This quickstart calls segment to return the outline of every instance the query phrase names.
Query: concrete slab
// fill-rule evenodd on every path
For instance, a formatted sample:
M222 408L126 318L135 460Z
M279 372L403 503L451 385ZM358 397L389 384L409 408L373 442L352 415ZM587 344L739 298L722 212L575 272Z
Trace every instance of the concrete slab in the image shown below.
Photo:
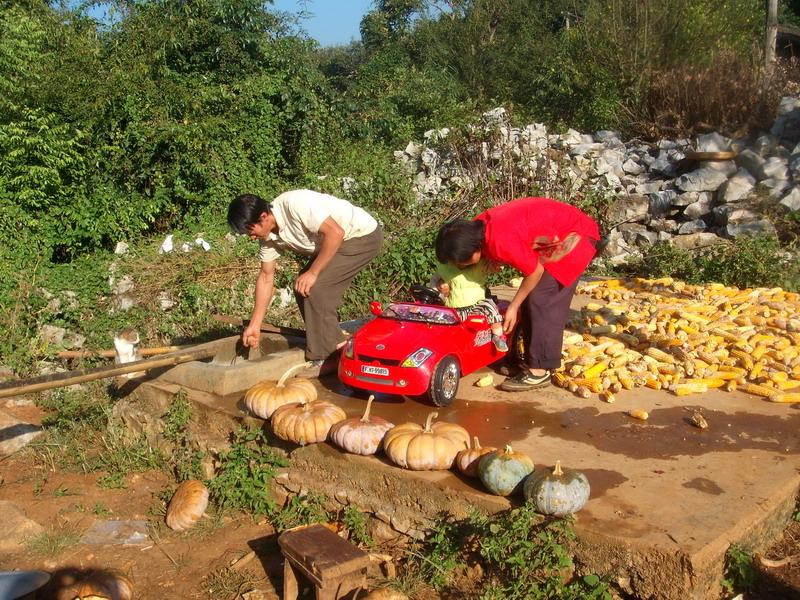
M437 410L440 420L459 423L486 446L510 445L532 457L538 468L550 467L559 459L565 467L582 470L591 482L591 499L577 517L578 557L588 570L614 576L622 587L636 598L716 598L726 550L732 542L756 549L772 541L790 519L800 481L800 405L774 404L744 393L712 390L705 394L681 397L643 387L619 393L615 404L583 399L556 387L516 394L472 385L486 370L463 377L457 399L451 407L437 408L407 398L378 395L371 412L395 423L410 421L422 423L429 412ZM286 447L292 454L292 468L277 480L290 494L315 489L343 504L354 503L398 531L418 538L443 509L463 518L472 505L494 512L521 501L484 494L479 483L449 472L408 472L392 465L384 458L347 455L327 443L303 448ZM182 365L190 375L167 375L140 388L139 393L170 393L179 379L193 401L240 421L245 415L240 392L215 394L213 383L194 389L196 382L214 378ZM317 381L320 397L342 406L350 417L362 414L366 400L353 396L333 377ZM275 363L239 371L238 387L243 390L264 378L277 379L288 358L279 351L265 362ZM691 426L688 419L694 410L700 410L710 425L705 431ZM626 414L632 408L642 408L651 414L646 422L637 421ZM504 378L495 373L497 385Z

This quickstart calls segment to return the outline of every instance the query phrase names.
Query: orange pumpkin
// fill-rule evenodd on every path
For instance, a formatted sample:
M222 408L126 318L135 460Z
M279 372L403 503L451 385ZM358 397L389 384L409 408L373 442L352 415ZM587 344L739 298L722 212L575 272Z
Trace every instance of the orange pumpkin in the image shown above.
M287 404L276 409L272 416L272 426L274 434L281 439L301 445L325 441L333 424L346 419L346 413L339 407L329 402L316 400L308 402Z
M167 526L176 531L183 531L192 527L203 515L208 505L209 491L203 483L197 480L188 480L180 484L174 493L167 509L166 520Z
M376 453L386 432L395 425L380 417L369 415L374 396L370 394L365 411L361 418L349 418L334 424L330 431L330 438L336 445L350 453L362 455L371 455Z
M244 404L254 414L264 419L269 419L277 408L292 403L316 401L317 391L312 382L304 378L293 378L287 382L288 378L297 370L305 367L309 364L304 362L289 368L277 382L267 381L256 384L247 391L244 397Z
M442 470L451 468L457 454L460 450L469 446L469 434L462 426L448 423L432 423L439 413L433 412L428 415L424 426L413 423L401 424L388 431L384 437L384 452L390 460L399 466L413 470Z
M478 477L478 464L482 456L496 450L496 447L481 447L478 437L476 435L472 447L460 451L456 456L455 463L458 470L465 475L472 477Z

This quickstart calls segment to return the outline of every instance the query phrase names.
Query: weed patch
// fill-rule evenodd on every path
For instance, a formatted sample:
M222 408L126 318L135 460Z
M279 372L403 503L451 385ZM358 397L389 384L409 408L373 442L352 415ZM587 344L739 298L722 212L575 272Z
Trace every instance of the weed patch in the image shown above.
M349 540L360 547L375 548L375 542L369 534L367 528L369 516L362 512L354 505L349 505L344 509L341 520L349 535Z
M228 568L220 568L210 574L205 581L204 587L209 597L218 600L232 600L241 598L243 594L251 590L258 579L246 571L238 571Z
M269 492L270 483L276 474L276 468L287 466L288 462L277 454L266 445L266 435L262 429L247 429L241 428L232 434L232 447L219 455L220 466L216 477L208 483L211 498L217 506L226 509L243 510L256 516L272 514L275 510L276 506Z
M725 565L725 575L721 583L722 587L727 593L732 594L736 592L752 590L756 582L757 575L752 556L737 545L733 545L727 550Z
M38 555L51 557L59 555L69 548L76 545L80 539L80 534L68 525L53 526L50 530L30 538L27 542L28 549L32 552Z
M294 527L329 521L330 516L324 507L325 496L314 493L293 496L283 509L274 509L270 511L269 516L271 522L275 529L280 532Z
M420 546L410 549L404 568L403 586L409 588L419 588L429 585L440 591L457 594L461 593L459 577L466 567L479 565L482 576L479 582L467 582L477 596L483 600L594 599L611 600L607 582L596 575L577 576L568 545L575 539L570 520L549 519L537 514L531 505L527 504L506 512L488 516L474 512L464 521L454 521L447 517L440 519L430 535Z

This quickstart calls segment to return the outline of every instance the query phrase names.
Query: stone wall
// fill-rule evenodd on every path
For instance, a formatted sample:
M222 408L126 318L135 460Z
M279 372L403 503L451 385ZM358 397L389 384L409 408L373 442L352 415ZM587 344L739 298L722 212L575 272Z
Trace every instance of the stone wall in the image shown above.
M480 123L469 128L464 139L454 144L449 128L427 131L422 142L410 142L404 150L395 152L395 159L409 171L419 202L430 202L476 192L488 178L516 180L520 188L562 192L552 197L569 197L572 192L594 190L612 197L605 255L618 265L642 246L665 240L687 249L722 242L742 235L775 233L774 227L766 215L774 208L783 211L800 211L800 98L784 97L778 109L778 115L769 133L746 139L732 139L715 132L692 139L661 140L653 144L635 140L623 141L617 131L599 131L590 136L571 129L564 133L552 133L541 123L513 128L503 107L484 113ZM697 160L696 152L730 153L731 160Z

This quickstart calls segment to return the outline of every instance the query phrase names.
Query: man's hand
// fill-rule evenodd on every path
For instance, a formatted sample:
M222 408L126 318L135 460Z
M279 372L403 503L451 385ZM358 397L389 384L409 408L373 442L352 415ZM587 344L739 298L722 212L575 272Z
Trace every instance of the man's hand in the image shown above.
M260 326L257 327L250 325L242 332L242 341L245 347L252 347L250 348L258 347L260 339Z
M304 297L307 297L316 281L318 276L310 271L306 271L297 278L295 282L294 289L295 291Z
M510 334L517 322L518 318L518 307L509 305L505 313L503 323L503 330L506 335Z

